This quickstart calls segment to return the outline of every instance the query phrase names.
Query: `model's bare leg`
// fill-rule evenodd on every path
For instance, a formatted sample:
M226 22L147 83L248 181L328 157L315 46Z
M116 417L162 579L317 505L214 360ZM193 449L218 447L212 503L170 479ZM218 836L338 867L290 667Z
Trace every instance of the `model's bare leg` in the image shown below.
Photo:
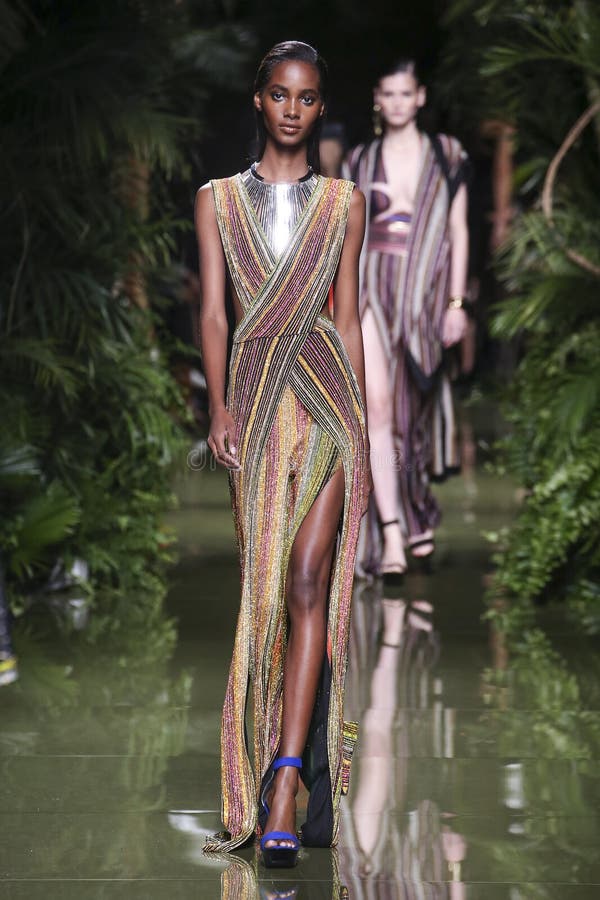
M302 756L305 747L315 702L326 646L326 621L327 593L338 526L344 502L344 471L340 468L332 477L317 498L305 518L295 538L289 564L286 587L287 606L290 623L284 670L282 731L279 756ZM296 806L295 799L298 788L298 769L285 766L276 772L270 802L270 811L265 831L279 830L296 834ZM290 842L274 840L266 846L293 846Z
M397 457L393 434L393 403L386 357L372 312L368 309L363 318L362 323L365 358L366 396L368 412L369 436L371 448L371 460L375 502L381 522L394 522L399 516L397 466L404 464ZM404 571L406 565L401 524L388 524L383 530L383 552L381 564L381 571Z
M361 721L361 747L360 766L357 787L353 795L352 809L358 846L363 851L364 859L359 870L363 876L372 872L372 855L382 836L381 832L385 822L385 814L393 801L392 780L393 758L393 725L397 712L396 696L397 692L397 674L406 607L405 601L382 599L383 633L376 666L372 674L370 689L370 701Z

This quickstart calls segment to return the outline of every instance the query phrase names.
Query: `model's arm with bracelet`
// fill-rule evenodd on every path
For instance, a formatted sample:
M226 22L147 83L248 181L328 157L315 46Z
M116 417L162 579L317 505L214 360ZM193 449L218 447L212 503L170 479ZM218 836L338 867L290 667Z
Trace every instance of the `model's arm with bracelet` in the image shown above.
M359 260L365 229L365 197L359 190L355 189L352 196L345 237L339 264L334 283L334 319L336 328L342 339L357 379L365 412L365 431L368 436L364 353L358 302L358 282ZM362 508L366 509L369 494L372 488L368 441L367 436L367 469L369 473L365 487Z
M195 221L199 250L201 292L200 331L201 352L208 391L210 421L209 446L217 461L228 468L239 468L234 443L235 437L235 422L225 406L225 391L227 356L228 323L225 308L226 270L225 259L217 223L212 190L209 184L197 191L195 210Z
M451 252L450 283L450 308L445 312L442 328L442 342L446 348L459 342L465 336L467 325L467 317L464 308L458 305L458 301L465 297L468 262L469 239L467 221L467 186L463 183L459 188L451 206L449 220Z

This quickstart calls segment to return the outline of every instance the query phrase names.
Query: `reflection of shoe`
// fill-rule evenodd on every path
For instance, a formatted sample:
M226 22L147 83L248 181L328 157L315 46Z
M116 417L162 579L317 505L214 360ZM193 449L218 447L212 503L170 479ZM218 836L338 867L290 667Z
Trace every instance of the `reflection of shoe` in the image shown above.
M407 622L409 626L417 630L428 632L432 632L433 628L433 622L432 620L434 609L433 605L427 601L423 600L414 600L409 603L407 614Z
M394 563L382 564L380 567L380 573L382 577L384 585L388 587L400 586L403 581L403 577L407 569L406 563L396 562ZM386 521L381 523L382 530L391 525L399 525L399 519L395 519Z
M288 868L296 865L300 842L296 836L288 832L278 831L269 831L264 834L260 842L264 866L270 868ZM302 759L298 757L279 757L273 764L273 773L284 766L289 766L302 769ZM273 841L284 841L292 844L291 848L275 845L267 848L266 844ZM263 792L262 803L267 816L269 815L269 808L266 801L265 792Z
M298 886L296 886L285 888L279 888L275 886L260 885L259 887L261 900L295 900L298 896Z
M3 659L0 655L0 686L11 684L18 679L17 658L11 655Z

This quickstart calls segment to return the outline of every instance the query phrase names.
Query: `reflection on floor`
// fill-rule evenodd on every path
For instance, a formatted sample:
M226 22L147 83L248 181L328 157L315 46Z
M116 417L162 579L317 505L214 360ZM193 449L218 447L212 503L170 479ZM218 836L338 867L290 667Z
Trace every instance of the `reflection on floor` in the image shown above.
M103 900L109 898L244 900L343 900L475 900L578 900L600 896L600 668L594 646L568 631L558 615L544 615L552 646L539 637L512 647L504 645L481 620L487 553L480 531L498 527L511 514L511 491L482 474L455 480L442 488L445 517L433 573L410 572L401 594L384 596L379 584L359 584L356 589L347 695L348 716L361 724L338 850L303 850L297 869L279 874L263 870L253 849L224 861L202 855L204 836L219 826L218 741L220 713L238 598L238 577L226 486L222 474L203 470L190 474L182 489L183 505L174 520L181 536L181 560L174 574L169 610L179 618L179 639L174 658L169 659L166 624L141 642L132 634L115 655L109 646L74 649L17 635L21 681L0 690L0 900Z

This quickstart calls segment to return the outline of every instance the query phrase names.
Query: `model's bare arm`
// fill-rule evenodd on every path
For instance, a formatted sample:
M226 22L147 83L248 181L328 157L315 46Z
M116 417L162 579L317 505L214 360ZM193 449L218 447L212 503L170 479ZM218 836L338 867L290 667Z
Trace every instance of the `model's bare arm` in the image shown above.
M468 261L468 237L467 214L467 187L463 183L459 188L451 206L449 222L450 230L451 252L450 293L453 296L464 296L466 285Z
M235 422L225 407L225 390L227 355L228 323L225 308L226 271L225 260L216 218L213 195L209 184L197 191L195 208L195 222L199 251L201 292L200 331L200 340L204 371L207 383L210 418L211 422L208 443L218 462L229 468L239 468L234 443L235 437Z
M467 189L463 183L458 190L452 204L449 220L451 251L450 286L450 297L465 297L468 261L468 247L469 241L467 221ZM465 336L467 325L467 319L464 309L450 309L445 313L442 330L442 343L447 347L459 342Z
M358 382L365 412L365 427L367 414L365 380L365 366L362 333L359 312L359 259L365 232L365 197L359 190L355 189L352 196L345 238L337 273L334 282L334 322L345 346ZM365 491L365 505L372 486L370 476Z

